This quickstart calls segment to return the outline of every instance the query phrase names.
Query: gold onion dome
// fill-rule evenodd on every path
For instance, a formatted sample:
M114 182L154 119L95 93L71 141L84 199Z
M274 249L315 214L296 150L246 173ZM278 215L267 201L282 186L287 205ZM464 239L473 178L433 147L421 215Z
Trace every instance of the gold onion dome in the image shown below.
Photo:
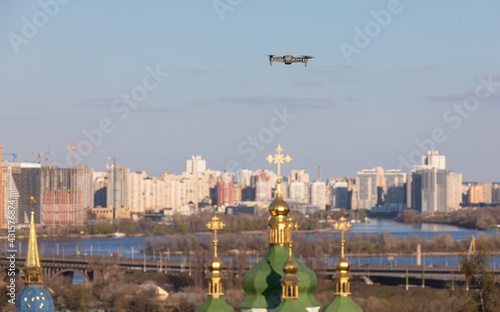
M350 264L348 260L346 258L342 257L336 262L336 271L340 271L345 273L350 270Z
M213 258L209 266L208 267L209 271L213 273L220 273L222 267L222 263L220 259L218 257L214 257L216 258Z
M269 208L269 211L272 216L287 216L290 210L290 209L286 202L284 201L281 193L277 193L276 197L271 204ZM280 183L280 180L278 180L278 183Z
M296 274L298 270L298 266L296 262L294 261L293 261L292 257L289 257L287 261L285 263L283 267L283 271L285 274L286 275L296 275Z

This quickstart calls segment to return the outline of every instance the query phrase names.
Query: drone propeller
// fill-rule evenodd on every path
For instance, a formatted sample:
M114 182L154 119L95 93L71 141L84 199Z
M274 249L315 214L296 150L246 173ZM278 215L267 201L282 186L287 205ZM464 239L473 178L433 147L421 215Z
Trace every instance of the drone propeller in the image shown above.
M307 59L311 59L315 57L311 56L304 55L300 57Z
M270 58L273 58L275 56L273 55L266 55Z

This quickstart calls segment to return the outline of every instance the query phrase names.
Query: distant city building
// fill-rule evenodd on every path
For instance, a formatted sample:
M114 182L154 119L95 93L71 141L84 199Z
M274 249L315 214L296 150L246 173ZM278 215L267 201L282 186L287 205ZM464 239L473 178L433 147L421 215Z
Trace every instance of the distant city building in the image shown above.
M264 201L272 199L272 188L276 185L277 177L275 173L271 171L267 170L258 170L253 172L251 178L251 185L255 190L255 201Z
M325 210L326 208L326 182L316 181L312 183L311 182L310 191L310 204L314 206L316 206L321 210Z
M461 208L462 196L462 174L458 174L450 171L447 172L446 189L446 193L447 211L455 210Z
M238 173L238 184L244 186L251 186L251 179L252 171L247 169L241 169Z
M481 181L474 183L468 183L467 200L467 204L490 203L492 202L492 190L493 186L491 182L486 182Z
M234 202L233 199L233 174L229 172L224 172L219 176L217 186L217 204L220 205L224 203L228 203L231 204Z
M432 150L433 151L428 151L427 155L425 155L421 156L421 165L429 168L433 168L445 170L446 168L446 164L445 157L444 155L440 155L439 156L438 151Z
M300 182L297 181L289 183L289 192L288 196L291 201L306 202L308 202L307 197L308 192L306 192L307 186L308 188L308 183L306 182Z
M358 187L357 209L370 209L376 205L381 204L382 200L383 174L383 169L380 167L376 167L373 169L367 169L357 172L356 183Z
M260 212L259 206L256 204L249 204L239 203L241 204L226 206L225 210L225 214L230 215L248 214L253 215L259 215L259 210Z
M419 166L414 166L411 175L411 207L421 212L431 212L446 211L448 206L447 203L447 176L448 176L445 165L445 156L439 155L437 151L429 151L427 156L422 156L421 165Z
M71 168L62 168L51 166L42 166L41 173L41 186L42 220L44 225L51 226L74 225L83 225L85 220L85 210L94 207L94 200L93 169L82 165Z
M14 207L14 217L14 221L18 227L29 227L31 212L31 207L35 210L34 221L37 224L41 224L42 220L41 205L41 165L32 163L2 161L2 182L3 194L2 198L3 202L0 208L2 216L2 228L7 228L8 212L8 206ZM29 199L33 196L33 200Z
M500 184L496 183L492 184L492 203L500 203Z
M94 199L94 207L100 206L104 208L107 204L107 186L108 182L107 177L107 172L103 171L94 171L93 173L93 177Z
M291 172L287 179L289 183L294 182L300 182L309 183L309 174L307 173L305 173L304 169L300 168L301 169L297 169L291 170Z
M358 172L356 180L357 190L357 209L370 209L377 206L389 205L392 207L406 207L405 196L405 192L406 174L400 170L394 169L384 169L380 167L376 167L372 169L366 169Z
M107 168L108 183L107 192L107 206L115 207L130 206L130 169L120 165L116 165L116 169L115 171L114 164L107 164L106 168ZM116 170L116 178L114 176Z
M186 172L189 173L201 172L205 172L206 168L206 161L202 159L200 155L195 155L191 157L191 159L186 160Z
M336 182L331 186L332 192L332 206L336 208L347 209L349 208L348 197L348 183L346 182Z

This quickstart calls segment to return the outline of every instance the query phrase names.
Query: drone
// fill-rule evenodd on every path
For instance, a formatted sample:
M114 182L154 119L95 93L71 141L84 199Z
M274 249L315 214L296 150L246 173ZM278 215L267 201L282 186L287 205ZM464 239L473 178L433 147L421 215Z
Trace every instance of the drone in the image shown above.
M289 55L280 56L268 55L269 56L270 66L272 66L272 62L283 62L287 65L291 65L293 63L300 62L305 63L305 66L307 66L307 62L309 58L310 59L315 58L311 56L306 56L296 57Z

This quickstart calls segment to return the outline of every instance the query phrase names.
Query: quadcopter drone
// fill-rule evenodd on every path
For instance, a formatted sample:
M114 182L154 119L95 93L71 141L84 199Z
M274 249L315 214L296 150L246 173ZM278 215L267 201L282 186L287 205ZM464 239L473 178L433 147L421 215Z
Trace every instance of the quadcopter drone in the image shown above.
M272 66L272 62L283 62L287 65L291 65L293 63L300 62L305 63L305 67L307 64L308 59L312 59L314 57L310 56L306 56L296 57L289 55L280 56L268 55L269 56L270 66Z

